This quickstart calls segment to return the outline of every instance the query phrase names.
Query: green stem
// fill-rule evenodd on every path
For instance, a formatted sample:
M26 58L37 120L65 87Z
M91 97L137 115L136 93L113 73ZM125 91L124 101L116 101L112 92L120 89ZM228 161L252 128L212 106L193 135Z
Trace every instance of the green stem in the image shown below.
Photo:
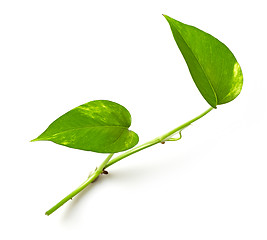
M166 141L173 135L179 132L192 123L201 118L211 111L213 109L212 107L207 110L198 116L187 122L161 136L141 145L131 149L123 153L115 158L111 160L110 160L114 154L110 154L102 163L88 178L85 182L78 187L78 188L68 195L53 207L49 210L46 212L46 216L51 214L64 204L75 196L85 188L91 183L96 180L98 176L102 173L103 169L105 169L117 162L135 153L152 146L159 143Z
M109 155L101 164L88 178L85 182L81 184L78 188L68 195L58 203L46 212L45 214L49 216L51 214L64 204L75 196L85 188L91 183L97 179L98 177L102 172L104 168L110 159L112 158L113 154L109 154Z
M201 118L211 111L213 109L211 106L210 108L198 116L189 121L170 131L165 134L150 141L141 145L131 149L114 158L110 161L109 161L105 167L105 169L117 162L135 153L152 146L159 143L164 142L164 140L170 137L178 132L188 126L192 123Z

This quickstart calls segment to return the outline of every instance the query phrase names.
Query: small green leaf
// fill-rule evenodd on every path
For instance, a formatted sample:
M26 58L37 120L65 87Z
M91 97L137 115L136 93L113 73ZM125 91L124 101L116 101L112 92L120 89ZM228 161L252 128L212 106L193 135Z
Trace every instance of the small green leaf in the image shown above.
M182 23L168 16L164 15L170 26L175 40L187 64L192 77L197 87L204 98L212 107L216 108L217 105L223 104L234 100L239 94L242 88L243 82L243 75L240 66L231 51L221 42L209 34L194 27Z
M131 124L131 116L127 109L117 103L105 100L95 100L97 101L92 101L77 107L68 112L57 119L37 138L31 141L36 141L45 140L49 141L72 148L102 153L114 153L126 150L131 148L137 144L139 139L136 133L128 129Z

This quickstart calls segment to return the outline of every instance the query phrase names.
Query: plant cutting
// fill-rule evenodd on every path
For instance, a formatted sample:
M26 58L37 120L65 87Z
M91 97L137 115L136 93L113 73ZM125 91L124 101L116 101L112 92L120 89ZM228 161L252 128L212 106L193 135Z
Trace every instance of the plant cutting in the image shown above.
M181 139L181 131L214 109L219 105L230 102L236 98L241 91L243 83L243 75L239 64L231 51L224 44L214 37L207 33L195 27L184 24L166 15L163 15L169 24L174 38L186 62L192 78L200 93L210 106L206 111L191 120L148 142L137 146L139 139L137 134L129 129L131 122L131 116L128 110L120 104L106 100L97 100L88 102L73 109L63 115L50 124L46 130L39 136L31 141L51 141L58 144L72 148L99 153L107 154L105 159L89 176L81 185L46 212L46 216L51 214L93 182L102 174L108 174L107 170L110 166L127 157L140 151L160 143L164 143L168 141L177 141ZM123 152L116 156L113 155L120 152Z

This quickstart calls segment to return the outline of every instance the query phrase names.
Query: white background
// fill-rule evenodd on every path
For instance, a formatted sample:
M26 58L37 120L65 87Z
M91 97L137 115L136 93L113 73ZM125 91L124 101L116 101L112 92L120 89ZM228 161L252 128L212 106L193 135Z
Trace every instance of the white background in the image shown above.
M23 1L1 0L0 5L0 44L1 160L0 173L1 195L0 201L1 239L172 239L229 239L267 239L267 185L266 122L267 118L266 39L266 12L265 1L215 1L199 0L173 1L140 0L132 1L60 1L56 0L36 1ZM89 173L104 159L105 155L71 149L48 142L28 142L43 132L52 121L72 108L91 100L104 99L115 101L125 106L131 113L133 121L131 129L138 133L142 143L164 133L202 113L209 107L194 85L186 65L174 41L167 22L162 13L208 32L222 41L232 50L241 65L244 76L244 85L240 96L229 104L220 106L185 130L181 141L153 147L123 160L110 168L110 174L101 178L94 184L47 218L44 213L86 179Z

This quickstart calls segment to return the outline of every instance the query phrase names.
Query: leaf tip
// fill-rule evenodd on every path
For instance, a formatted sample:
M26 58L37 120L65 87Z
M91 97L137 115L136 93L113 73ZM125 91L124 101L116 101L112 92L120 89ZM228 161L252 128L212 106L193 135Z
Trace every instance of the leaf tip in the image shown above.
M174 19L165 14L162 14L164 17L168 22L172 20L174 20Z
M163 14L161 15L167 19L169 17L167 15Z
M37 138L30 140L30 142L34 142L40 140Z

